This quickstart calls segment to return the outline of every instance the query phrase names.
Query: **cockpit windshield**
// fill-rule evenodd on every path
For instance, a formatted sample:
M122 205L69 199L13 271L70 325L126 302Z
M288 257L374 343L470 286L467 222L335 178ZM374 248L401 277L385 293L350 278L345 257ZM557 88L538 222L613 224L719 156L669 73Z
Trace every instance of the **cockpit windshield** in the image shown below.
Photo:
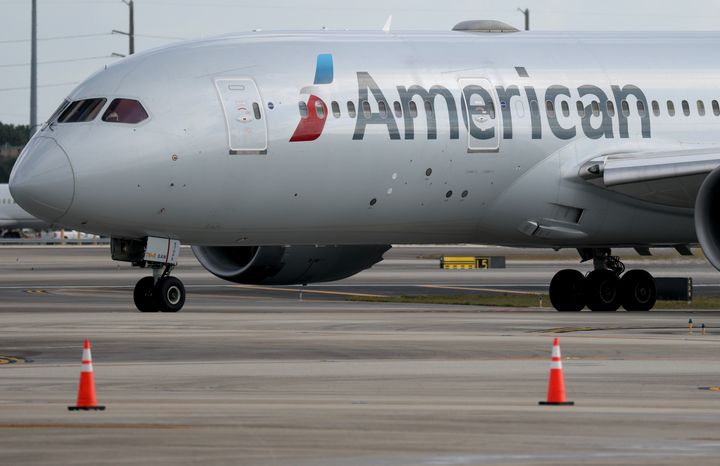
M93 98L74 101L66 99L47 121L46 125L51 126L56 123L65 123L88 122L95 119L105 106L107 98ZM123 98L117 98L112 100L106 111L103 113L102 121L112 123L138 124L150 117L140 102L136 100Z
M95 98L93 99L86 99L73 102L63 111L58 119L58 123L65 123L86 122L94 120L107 101L105 98Z
M130 99L119 98L113 100L105 112L102 118L103 121L113 123L117 123L136 124L148 118L148 114L139 101Z

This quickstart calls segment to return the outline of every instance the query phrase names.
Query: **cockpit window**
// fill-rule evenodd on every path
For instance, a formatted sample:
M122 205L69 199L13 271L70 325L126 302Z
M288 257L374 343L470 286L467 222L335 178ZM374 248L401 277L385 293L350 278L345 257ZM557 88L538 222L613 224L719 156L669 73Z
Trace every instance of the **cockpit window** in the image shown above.
M107 99L103 98L95 98L76 101L67 106L58 119L58 123L63 123L86 122L93 120L98 114L105 104Z
M113 100L101 119L106 122L134 124L138 123L148 118L148 114L143 107L137 100L119 98Z
M64 99L60 105L45 123L43 124L42 129L44 129L56 122L61 113L72 103L69 99Z
M48 120L48 122L54 122L59 116L67 107L69 105L70 105L71 101L67 99L65 99L61 104L55 111Z

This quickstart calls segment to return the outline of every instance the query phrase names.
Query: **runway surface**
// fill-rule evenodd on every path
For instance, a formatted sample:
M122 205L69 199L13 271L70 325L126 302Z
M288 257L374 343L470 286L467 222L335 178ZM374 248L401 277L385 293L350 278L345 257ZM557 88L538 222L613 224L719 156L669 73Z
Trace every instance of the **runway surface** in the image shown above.
M442 287L444 294L458 288L543 289L556 269L574 264L576 256L562 255L547 261L510 261L506 270L441 272L423 249L402 248L391 254L387 263L348 280L322 287L309 286L301 299L296 288L271 289L230 286L208 274L185 252L177 272L190 289L186 309L176 314L134 312L130 292L142 271L110 262L107 248L62 248L0 248L0 364L0 407L0 464L25 465L221 464L322 466L583 464L598 465L651 464L655 465L716 464L720 446L720 312L656 311L645 313L556 313L545 308L521 309L347 302L345 293L426 293L426 286ZM99 397L108 411L71 413L65 408L75 401L83 339L91 338ZM572 407L537 406L545 396L552 338L560 336L569 398L577 403ZM691 275L709 291L715 287L713 271L700 260L683 261L671 257L640 265L659 275ZM692 335L686 326L689 317L697 324ZM705 322L706 336L696 328Z
M385 260L372 268L348 279L337 282L314 284L307 287L291 286L271 287L233 284L213 276L200 266L188 248L183 248L179 265L173 273L183 280L188 290L186 310L220 310L239 301L263 298L284 301L297 301L302 287L304 300L346 300L349 295L361 294L383 296L409 295L494 293L500 291L546 293L551 277L561 268L574 268L589 272L591 263L580 264L577 253L570 250L557 252L518 250L513 249L445 246L441 247L395 247L388 252ZM0 247L0 310L46 302L65 310L95 309L94 304L100 299L108 309L132 311L134 307L129 296L137 280L151 271L110 260L108 247L71 246L63 247L50 246L46 247ZM634 252L620 251L628 269L643 268L659 277L676 276L693 277L696 296L711 293L720 294L720 274L701 257L684 258L673 252L664 252L663 256L646 259L638 257ZM508 255L508 266L504 269L476 270L440 270L437 259L427 259L444 253L464 255ZM529 254L542 254L547 260L529 260ZM19 304L13 300L32 293L32 300L25 297Z

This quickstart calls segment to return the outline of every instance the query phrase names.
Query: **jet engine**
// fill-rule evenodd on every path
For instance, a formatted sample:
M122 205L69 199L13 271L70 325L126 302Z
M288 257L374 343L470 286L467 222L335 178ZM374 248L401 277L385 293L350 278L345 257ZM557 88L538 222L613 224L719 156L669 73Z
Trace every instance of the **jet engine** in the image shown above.
M385 245L316 246L262 246L256 247L242 246L230 247L208 246L192 246L193 253L204 268L220 278L237 283L248 284L283 285L300 284L338 280L351 276L381 261L383 255L391 246Z
M704 253L708 260L716 269L720 270L720 216L716 215L720 212L720 167L715 169L706 177L698 191L695 204L694 215L695 227L697 236Z

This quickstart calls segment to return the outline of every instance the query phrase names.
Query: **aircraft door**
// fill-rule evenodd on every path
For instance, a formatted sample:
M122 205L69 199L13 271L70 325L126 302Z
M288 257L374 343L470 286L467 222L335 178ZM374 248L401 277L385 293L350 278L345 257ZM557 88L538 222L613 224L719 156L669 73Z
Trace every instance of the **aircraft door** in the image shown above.
M248 78L233 78L231 79L216 79L215 84L224 112L228 136L229 154L267 154L267 128L262 101L257 87L254 81Z
M459 82L462 98L462 116L467 132L467 149L469 153L484 152L495 152L499 151L501 136L501 119L499 113L498 99L493 85L487 78L460 78Z

